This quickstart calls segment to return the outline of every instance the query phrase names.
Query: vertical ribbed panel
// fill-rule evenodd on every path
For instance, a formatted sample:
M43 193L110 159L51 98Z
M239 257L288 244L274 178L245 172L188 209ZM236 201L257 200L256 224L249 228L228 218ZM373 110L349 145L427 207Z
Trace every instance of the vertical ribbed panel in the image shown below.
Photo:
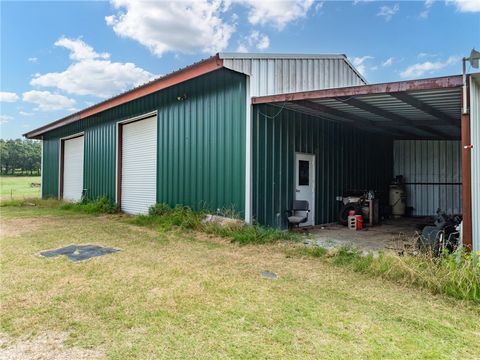
M58 197L59 193L59 168L60 148L60 144L58 138L50 139L46 139L44 135L42 143L43 149L42 179L42 197L45 198Z
M293 92L305 91L359 85L363 85L364 81L360 78L346 61L342 57L330 58L332 59L311 56L287 58L283 57L275 58L273 54L271 58L258 57L258 59L248 55L244 58L237 54L231 59L227 55L223 58L224 66L233 70L250 75L250 96L262 96Z
M213 210L226 207L232 208L242 214L244 210L245 146L245 118L246 114L245 103L245 79L243 75L225 70L222 76L217 76L198 84L196 88L189 87L181 88L179 94L187 94L187 101L172 101L167 106L158 108L159 134L159 161L158 199L171 205L188 204L198 209L205 207Z
M473 148L471 150L471 177L472 199L472 226L473 248L475 252L480 251L480 79L478 76L475 78L471 78L470 85L470 104L471 144L473 144Z
M406 183L407 197L407 206L413 207L413 215L422 216L435 215L438 207L450 214L458 214L462 212L461 203L462 188L461 181L461 145L459 141L415 140L395 140L394 145L394 175L403 175Z
M44 197L58 196L59 138L85 131L85 157L84 184L90 198L106 196L115 201L116 183L116 122L158 110L158 158L157 201L166 202L172 205L181 204L212 209L232 207L242 215L244 211L245 185L245 128L246 102L245 75L225 69L221 69L197 78L130 102L45 134L44 139ZM177 97L186 95L186 100L178 101Z
M84 174L85 178L84 185L88 197L94 199L102 196L106 196L111 199L115 199L116 151L116 124L111 122L98 125L87 130L85 134L85 147L87 150L85 156L85 170Z
M316 154L316 197L315 220L316 224L327 223L336 221L339 204L335 197L349 190L361 190L374 189L386 193L392 176L392 139L382 138L332 122L284 109L279 113L279 108L266 105L258 105L253 108L253 215L260 224L281 227L285 227L285 210L289 209L294 196L294 156L296 151ZM272 116L279 114L273 120L264 115Z

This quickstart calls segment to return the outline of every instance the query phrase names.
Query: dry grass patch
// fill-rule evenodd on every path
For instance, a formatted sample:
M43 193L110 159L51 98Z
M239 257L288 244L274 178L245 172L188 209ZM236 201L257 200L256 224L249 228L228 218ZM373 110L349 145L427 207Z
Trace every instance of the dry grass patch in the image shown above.
M20 337L50 332L67 333L66 343L70 346L86 349L104 349L106 357L114 359L145 358L319 358L453 358L474 359L478 354L480 325L478 308L419 290L399 286L377 279L372 279L312 258L286 255L285 248L293 245L276 244L239 246L228 241L191 231L177 230L158 232L131 225L117 217L76 216L64 214L54 226L43 226L17 237L1 237L1 330L11 336ZM41 250L79 243L91 243L123 249L123 251L74 264L65 258L44 259L35 255ZM280 277L275 280L262 279L259 273L265 270L273 271Z
M51 332L47 332L34 337L28 338L13 339L8 336L0 334L0 360L69 360L73 359L78 360L92 360L105 358L105 354L101 350L84 349L76 347L69 347L64 344L68 337L66 333Z
M60 222L60 219L48 218L37 218L33 217L33 218L20 219L16 218L3 219L0 224L0 235L3 237L14 237L19 236L26 233L35 231L43 226L54 226Z

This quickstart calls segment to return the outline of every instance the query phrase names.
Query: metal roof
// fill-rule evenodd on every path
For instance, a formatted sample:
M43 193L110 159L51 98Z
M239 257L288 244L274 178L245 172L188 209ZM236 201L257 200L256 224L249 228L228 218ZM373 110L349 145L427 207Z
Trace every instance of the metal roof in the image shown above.
M338 122L346 122L353 126L381 134L387 135L400 139L460 139L460 133L462 76L448 77L348 87L343 88L285 94L252 98L252 104L259 104L265 103L315 116L326 120Z
M218 54L221 59L345 59L347 55L343 54L304 54L275 53L252 53L230 52L221 52Z
M352 65L345 54L306 54L299 53L295 54L281 53L245 53L223 52L218 54L220 59L224 60L224 66L236 71L239 71L255 77L255 74L251 71L255 66L253 62L257 63L258 70L263 73L260 77L269 78L272 82L274 77L267 73L273 70L276 74L277 78L282 76L286 77L283 81L297 82L297 84L283 85L283 92L304 91L318 89L322 89L326 87L337 87L350 86L368 83L361 73ZM270 95L278 92L265 92L260 90L251 94L253 96L257 96ZM277 70L273 69L277 62L280 62ZM282 74L289 69L291 74ZM259 88L267 86L264 84L259 84ZM311 75L302 77L302 74L307 74ZM346 74L349 72L353 74Z
M249 75L252 80L251 87L251 96L276 94L289 91L299 91L355 85L366 81L343 54L266 54L244 53L218 53L213 56L173 72L70 115L23 134L28 138L40 138L42 134L138 98L205 74L223 67ZM281 62L281 66L275 66L271 66L271 61ZM311 65L318 62L318 66ZM270 81L265 81L266 77Z
M22 135L28 138L40 138L42 134L106 110L144 96L177 84L205 74L223 67L223 62L217 53L216 55L192 64L146 83L89 107L33 130Z

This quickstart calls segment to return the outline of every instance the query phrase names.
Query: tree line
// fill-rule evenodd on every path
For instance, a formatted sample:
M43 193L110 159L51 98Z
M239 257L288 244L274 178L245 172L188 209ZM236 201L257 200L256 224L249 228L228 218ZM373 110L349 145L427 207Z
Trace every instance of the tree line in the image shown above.
M27 175L40 174L41 164L41 145L39 141L34 140L10 139L8 140L0 139L0 173L4 175Z

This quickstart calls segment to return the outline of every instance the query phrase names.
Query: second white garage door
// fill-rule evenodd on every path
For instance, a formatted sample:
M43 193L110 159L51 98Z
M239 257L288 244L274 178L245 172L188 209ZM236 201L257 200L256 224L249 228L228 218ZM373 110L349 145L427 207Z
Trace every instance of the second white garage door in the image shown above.
M63 147L64 154L63 161L63 200L77 202L81 200L83 189L83 179L84 157L84 136L80 136L72 139L64 140Z
M132 214L144 214L148 213L148 208L156 203L157 153L157 122L156 116L150 118L126 124L122 128L122 160L121 197L121 205L122 211Z

